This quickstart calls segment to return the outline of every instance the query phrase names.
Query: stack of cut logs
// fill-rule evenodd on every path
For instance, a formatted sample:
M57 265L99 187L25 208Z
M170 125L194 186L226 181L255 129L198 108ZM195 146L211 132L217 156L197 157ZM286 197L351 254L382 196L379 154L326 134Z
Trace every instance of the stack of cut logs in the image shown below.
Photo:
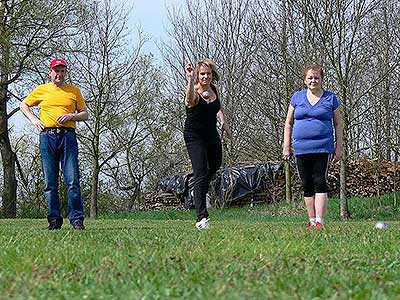
M376 160L360 159L361 160L350 161L347 167L346 194L351 197L370 197L400 191L400 162L380 161ZM335 197L339 196L340 178L340 164L332 164L328 173L328 180L331 195Z
M145 200L141 205L140 210L169 210L184 209L184 207L183 203L180 198L178 198L175 194L162 192L163 193L150 193L146 194Z
M350 161L347 166L346 193L347 197L368 197L381 195L400 191L400 162L383 161L364 159L360 159L358 160ZM328 173L328 181L329 197L339 197L340 193L340 163L334 163L329 166ZM300 199L302 194L300 183L297 172L294 172L292 178L292 189L294 199ZM277 183L278 186L284 188L284 183Z

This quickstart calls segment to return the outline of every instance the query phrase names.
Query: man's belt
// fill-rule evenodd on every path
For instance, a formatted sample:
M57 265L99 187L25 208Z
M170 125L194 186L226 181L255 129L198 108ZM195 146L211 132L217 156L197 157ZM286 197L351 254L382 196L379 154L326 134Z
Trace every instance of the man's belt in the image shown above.
M74 132L75 130L74 128L64 127L47 127L43 129L42 132L44 132L52 134L64 134L68 132Z

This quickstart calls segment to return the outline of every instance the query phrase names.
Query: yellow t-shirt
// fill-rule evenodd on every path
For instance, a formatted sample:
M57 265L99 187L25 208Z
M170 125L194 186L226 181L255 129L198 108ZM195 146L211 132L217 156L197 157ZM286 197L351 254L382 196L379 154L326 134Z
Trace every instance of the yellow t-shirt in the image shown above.
M59 116L66 113L72 113L87 108L79 88L72 85L66 84L62 87L57 87L50 83L40 85L28 95L24 101L29 106L39 105L40 116L40 120L44 123L45 127L63 127L76 128L76 122L71 120L63 124L56 121Z

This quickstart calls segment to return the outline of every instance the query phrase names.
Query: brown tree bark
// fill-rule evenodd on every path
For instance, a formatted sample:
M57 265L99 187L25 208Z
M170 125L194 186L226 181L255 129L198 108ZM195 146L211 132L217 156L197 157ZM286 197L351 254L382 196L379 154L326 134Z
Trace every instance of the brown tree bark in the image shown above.
M1 84L0 87L0 145L1 157L3 168L3 180L2 203L2 208L4 217L9 218L16 218L16 193L17 185L15 173L15 154L12 149L8 133L7 104L6 96L7 92L7 87Z
M1 158L3 166L3 180L2 203L2 207L5 218L16 218L16 193L17 185L15 173L15 160L16 162L15 154L12 149L9 137L8 126L7 101L8 99L8 84L7 82L8 78L9 56L10 54L9 41L8 37L3 35L6 29L7 21L6 7L7 5L6 1L1 1L0 6L0 34L2 35L0 42L0 120L0 146Z
M98 212L98 196L99 176L100 170L99 163L98 159L93 159L93 163L92 168L93 168L93 172L91 180L91 187L90 208L90 218L93 219L97 218Z

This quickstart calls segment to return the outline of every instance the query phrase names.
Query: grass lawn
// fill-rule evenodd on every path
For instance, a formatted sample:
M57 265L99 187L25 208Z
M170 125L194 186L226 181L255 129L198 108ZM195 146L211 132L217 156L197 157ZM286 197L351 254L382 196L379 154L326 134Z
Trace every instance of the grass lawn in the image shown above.
M86 221L87 230L80 232L73 231L67 223L60 231L46 231L46 220L38 219L0 220L0 299L212 299L400 299L400 236L399 207L393 207L392 199L387 199L379 209L374 200L349 202L354 217L353 221L343 222L338 220L337 202L331 200L326 228L322 230L305 230L306 216L303 206L291 204L234 209L211 210L212 229L200 232L194 228L194 211L168 212L143 212L126 215L105 216L101 219ZM384 218L390 224L387 230L374 229L374 222Z

